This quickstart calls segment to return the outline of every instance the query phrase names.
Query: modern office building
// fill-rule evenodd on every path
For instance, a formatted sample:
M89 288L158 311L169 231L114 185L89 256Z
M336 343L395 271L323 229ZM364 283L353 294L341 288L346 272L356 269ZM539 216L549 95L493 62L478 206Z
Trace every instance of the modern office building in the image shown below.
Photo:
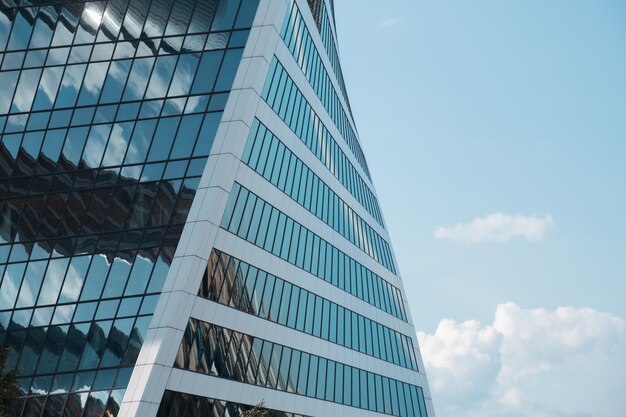
M19 367L20 397L8 415L15 417L166 417L237 416L262 399L275 416L369 416L434 417L427 382L400 275L352 115L339 62L332 0L0 0L0 344L11 348L9 367Z

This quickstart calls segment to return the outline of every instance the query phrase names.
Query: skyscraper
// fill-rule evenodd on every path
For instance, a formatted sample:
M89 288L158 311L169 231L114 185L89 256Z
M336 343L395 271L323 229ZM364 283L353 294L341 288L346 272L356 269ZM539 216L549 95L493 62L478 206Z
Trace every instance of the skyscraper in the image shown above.
M339 62L332 0L0 0L0 278L0 344L11 347L9 366L20 368L20 396L10 416L103 417L235 416L263 399L276 416L434 416L423 366L395 258L350 109Z

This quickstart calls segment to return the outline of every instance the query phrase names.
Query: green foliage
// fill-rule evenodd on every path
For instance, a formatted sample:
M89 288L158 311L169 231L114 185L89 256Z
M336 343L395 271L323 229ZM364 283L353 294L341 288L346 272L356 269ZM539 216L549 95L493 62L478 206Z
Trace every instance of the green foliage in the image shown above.
M17 370L6 370L9 353L9 347L0 347L0 417L4 417L12 404L15 400L18 393Z
M256 405L252 408L242 413L240 417L269 417L271 411L267 409L263 406L265 405L264 401L262 401Z

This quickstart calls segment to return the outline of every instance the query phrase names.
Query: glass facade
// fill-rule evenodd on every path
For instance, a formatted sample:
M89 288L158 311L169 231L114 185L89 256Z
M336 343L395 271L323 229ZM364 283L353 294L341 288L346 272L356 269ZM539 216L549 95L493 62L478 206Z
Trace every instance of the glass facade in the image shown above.
M280 62L275 57L272 63L262 96L266 102L327 168L357 200L380 225L384 227L382 216L377 199L370 188L325 126L320 119Z
M347 93L339 59L334 32L334 21L331 25L332 20L328 12L325 2L322 0L308 0L308 4L322 41L332 68L338 80L343 97L350 112L351 112L350 105ZM297 6L294 2L291 12L292 18L298 16ZM331 0L331 10L333 5Z
M255 119L246 148L243 155L242 161L303 207L386 268L394 273L395 269L389 244L360 216L304 163L297 157L270 131L261 123Z
M0 0L0 344L10 347L9 367L19 368L19 397L9 417L237 417L249 409L253 398L267 398L272 417L310 417L320 415L389 415L404 417L433 417L422 363L389 237L350 109L339 61L332 0Z
M183 369L286 392L385 414L402 417L427 417L422 389L418 386L406 383L307 352L231 330L217 325L190 319L176 358L175 366Z
M244 187L235 182L221 226L225 229L315 276L400 319L406 321L406 314L400 290L313 232L292 219Z
M281 37L301 69L326 110L368 177L370 176L365 158L351 123L351 119L346 112L334 86L333 82L312 39L311 35L304 22L297 5L294 1L291 10L287 15L281 33ZM327 44L332 42L327 38ZM342 95L344 99L347 94Z
M417 362L412 341L409 337L335 303L242 261L223 252L213 250L208 267L204 275L200 290L198 295L256 316L357 351L412 370L417 370Z
M184 226L220 120L256 11L258 0L174 0L40 1L0 0L0 10L0 164L0 344L11 347L10 366L20 368L20 397L10 416L116 416Z

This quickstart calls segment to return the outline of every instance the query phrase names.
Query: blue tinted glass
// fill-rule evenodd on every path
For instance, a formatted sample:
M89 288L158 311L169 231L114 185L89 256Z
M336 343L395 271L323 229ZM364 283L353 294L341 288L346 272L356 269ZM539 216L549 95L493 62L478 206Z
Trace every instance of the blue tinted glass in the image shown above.
M196 7L196 0L177 0L175 8L170 1L114 0L88 2L61 1L52 6L29 6L30 2L12 2L0 14L0 85L0 126L4 173L20 178L19 184L10 191L16 202L0 197L1 215L0 263L11 262L0 267L0 326L4 328L22 325L21 331L0 334L0 342L13 348L10 366L21 366L23 394L39 396L25 401L24 415L116 415L148 327L206 161L239 61L250 23L242 25L232 44L224 43L219 51L201 52L211 31L212 13L224 7L225 0ZM231 30L239 12L253 17L258 2L235 3L223 29ZM205 116L216 82L221 89L210 114ZM20 204L18 211L7 209L6 202ZM147 39L167 33L181 37ZM196 77L196 70L202 61L203 77ZM197 84L196 95L189 101L186 97ZM185 38L191 19L194 35ZM62 374L80 369L80 375ZM220 32L228 40L230 32ZM183 117L163 117L188 113Z

